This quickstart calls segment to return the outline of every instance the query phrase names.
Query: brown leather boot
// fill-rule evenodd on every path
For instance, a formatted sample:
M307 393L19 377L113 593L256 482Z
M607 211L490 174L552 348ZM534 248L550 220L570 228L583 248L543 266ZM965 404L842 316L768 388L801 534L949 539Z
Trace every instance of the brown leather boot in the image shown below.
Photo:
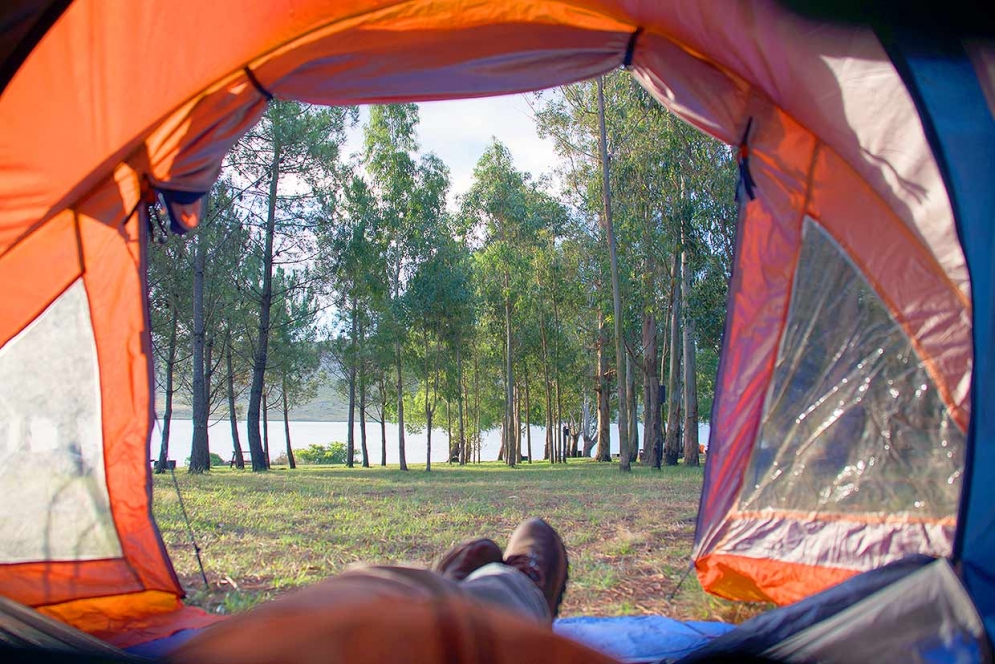
M563 597L568 577L569 564L566 549L561 539L554 529L541 519L533 518L525 521L516 528L505 550L505 564L520 570L536 583L545 596L552 616L556 616Z
M445 577L455 581L462 581L473 572L489 563L502 562L502 552L499 546L492 540L483 538L468 541L454 547L447 553L434 565L433 569Z

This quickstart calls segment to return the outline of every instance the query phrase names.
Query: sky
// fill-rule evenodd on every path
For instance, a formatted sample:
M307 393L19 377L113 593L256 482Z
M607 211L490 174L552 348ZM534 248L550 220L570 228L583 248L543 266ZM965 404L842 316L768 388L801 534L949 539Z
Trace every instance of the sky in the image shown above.
M420 103L419 111L418 139L421 153L434 152L450 167L451 187L448 202L450 208L454 208L456 197L466 192L472 183L473 167L494 136L506 145L512 153L517 168L538 177L544 174L551 174L557 163L557 159L552 140L540 139L536 133L532 112L522 94L479 99ZM368 109L363 106L359 125L351 131L345 149L347 155L362 151L362 127L368 119Z

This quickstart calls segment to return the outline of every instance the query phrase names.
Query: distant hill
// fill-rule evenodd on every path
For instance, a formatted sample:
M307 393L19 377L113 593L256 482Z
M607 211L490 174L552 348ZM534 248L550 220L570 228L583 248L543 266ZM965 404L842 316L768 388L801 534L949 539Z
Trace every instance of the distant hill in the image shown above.
M290 419L296 421L318 421L337 422L348 421L348 398L330 385L321 385L314 399L295 408L290 408ZM174 396L173 409L173 417L179 419L190 419L192 415L191 405L178 401ZM269 418L282 418L282 406L280 402L269 404ZM156 393L156 412L160 415L164 412L165 398L163 393ZM240 418L244 417L248 401L247 396L236 403ZM216 417L227 417L227 410L222 408Z

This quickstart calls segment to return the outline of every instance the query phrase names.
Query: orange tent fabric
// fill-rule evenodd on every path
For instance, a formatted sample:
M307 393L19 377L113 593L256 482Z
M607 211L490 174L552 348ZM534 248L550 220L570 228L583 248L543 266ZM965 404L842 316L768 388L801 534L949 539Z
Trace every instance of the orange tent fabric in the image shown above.
M734 146L743 142L759 195L744 207L695 558L705 586L723 594L789 600L910 551L949 552L951 525L914 516L876 525L880 537L895 544L865 556L831 541L837 534L866 530L876 515L765 512L759 520L738 507L773 382L802 254L812 223L844 253L914 349L956 427L965 427L970 409L970 289L950 205L911 98L874 36L867 30L822 25L795 17L768 0L727 3L633 0L459 2L455 0L321 2L317 0L176 0L167 3L78 0L68 3L23 2L1 15L0 55L18 64L0 98L0 275L7 291L0 309L0 362L51 341L40 321L74 317L84 329L73 342L96 357L96 378L80 366L77 395L99 427L99 449L86 448L100 463L88 470L100 486L91 515L108 537L86 542L96 553L48 558L21 532L18 550L0 550L0 592L95 632L109 634L162 609L163 593L179 602L180 588L151 519L147 444L151 423L151 366L144 283L145 204L155 189L202 193L216 180L225 151L264 113L268 94L326 105L462 98L531 90L593 77L629 62L633 73L670 111ZM765 535L815 522L825 534L788 561L765 545ZM10 445L31 446L50 440L47 404L10 435ZM28 37L47 17L55 21L35 44ZM196 205L183 210L190 225L196 224ZM785 585L781 569L800 569Z

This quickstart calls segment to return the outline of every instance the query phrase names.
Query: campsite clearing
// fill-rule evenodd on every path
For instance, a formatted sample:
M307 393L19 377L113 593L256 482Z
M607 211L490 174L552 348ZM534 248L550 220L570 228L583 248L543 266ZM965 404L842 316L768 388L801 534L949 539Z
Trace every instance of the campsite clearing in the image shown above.
M656 472L636 465L631 476L619 474L617 465L577 460L564 465L525 464L513 469L497 463L463 467L439 465L429 474L415 468L405 473L393 468L306 467L294 470L278 467L266 474L216 469L205 475L176 474L202 554L211 589L204 590L170 476L154 476L154 514L191 604L216 612L236 612L301 585L315 582L359 562L428 564L452 544L476 536L490 536L503 545L518 522L531 514L544 517L561 531L571 556L571 577L562 611L564 616L661 614L679 619L742 621L766 607L729 602L704 594L692 573L674 599L669 597L688 568L702 479L702 469L679 466Z

